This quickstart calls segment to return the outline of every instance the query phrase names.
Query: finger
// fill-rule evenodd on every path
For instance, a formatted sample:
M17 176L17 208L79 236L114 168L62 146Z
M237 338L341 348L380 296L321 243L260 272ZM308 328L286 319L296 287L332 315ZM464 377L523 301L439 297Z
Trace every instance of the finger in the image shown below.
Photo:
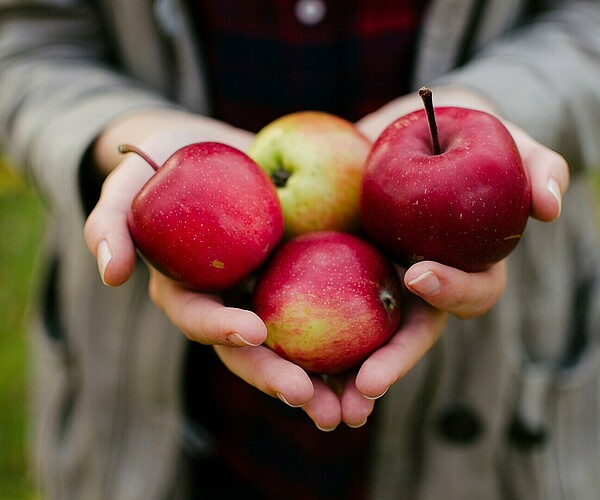
M560 154L547 148L534 140L519 128L512 125L508 125L519 150L530 180L532 193L532 206L531 213L532 217L544 221L552 221L561 214L562 198L569 185L569 168L567 162Z
M130 277L135 267L136 259L136 251L127 226L127 219L132 200L141 187L152 174L152 170L146 165L139 164L135 166L137 159L128 159L110 174L104 183L99 201L87 220L84 227L84 236L89 250L96 258L100 276L105 284L115 286L122 284Z
M354 379L356 375L355 371L350 373L329 375L322 376L322 379L332 392L337 395L341 402L342 420L347 425L352 428L357 428L363 426L366 422L374 407L374 401L366 398L357 390Z
M313 397L315 391L313 383L307 373L295 364L285 360L269 349L264 346L240 348L233 348L221 346L214 346L215 350L220 359L230 371L252 386L273 397L277 397L285 403L293 407L300 407L309 403Z
M506 286L506 262L504 260L491 266L483 272L469 273L431 261L423 261L413 265L406 272L404 276L404 283L409 290L425 300L434 307L453 314L462 319L475 318L485 313L498 301Z
M342 421L351 428L358 428L366 424L367 420L374 408L375 401L372 399L365 398L363 394L358 390L355 384L355 375L347 376L347 378L341 400L342 416Z
M312 376L314 391L313 397L302 408L305 413L310 417L319 429L325 432L333 431L340 423L342 419L342 411L339 397L335 393L320 377Z
M545 150L538 155L537 160L542 168L538 168L529 170L529 174L531 182L532 196L532 201L531 216L539 220L548 222L554 220L560 216L562 207L562 197L568 186L569 182L562 173L566 170L566 162L563 157L551 151Z
M154 269L150 268L149 294L152 300L168 317L190 340L208 345L213 344L242 347L247 346L256 346L262 343L267 335L266 327L260 318L254 313L248 310L232 307L225 307L217 296L199 293L183 287Z
M412 297L404 315L404 319L401 329L391 338L389 342L375 352L363 363L356 377L355 384L358 391L365 397L369 399L377 399L384 395L390 387L416 365L435 343L439 337L447 321L447 314L432 307L416 297Z

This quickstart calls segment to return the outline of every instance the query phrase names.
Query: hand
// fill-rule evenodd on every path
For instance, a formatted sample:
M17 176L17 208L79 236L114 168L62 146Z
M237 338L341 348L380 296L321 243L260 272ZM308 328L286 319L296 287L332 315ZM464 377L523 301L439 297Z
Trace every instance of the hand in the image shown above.
M94 151L94 159L99 169L108 175L103 185L101 197L85 224L84 233L89 250L95 255L103 282L108 285L117 286L127 281L134 270L137 258L135 247L128 230L127 217L133 198L154 171L136 155L120 155L116 147L123 142L137 145L160 165L178 148L192 142L213 140L223 142L246 150L254 135L207 118L174 110L152 110L140 112L127 117L109 127L97 140ZM187 290L149 266L150 271L149 292L152 299L190 339L205 344L220 344L232 346L259 345L266 338L266 328L260 319L252 312L234 308L225 308L218 297Z
M215 350L228 369L253 386L293 407L300 407L314 422L319 429L326 431L333 430L342 422L351 427L363 426L373 410L376 399L380 397L415 365L434 344L445 326L447 314L435 309L408 292L404 306L402 326L389 342L369 356L358 370L347 374L322 377L308 374L296 365L283 359L274 352L264 346L235 349L215 345Z
M137 145L160 165L178 148L192 142L213 140L226 143L245 150L253 138L252 134L204 117L169 109L143 111L129 116L113 124L98 138L94 150L94 159L97 166L107 177L103 185L100 200L86 221L84 235L89 249L97 259L100 276L106 285L117 286L127 281L135 268L137 257L136 251L127 226L127 216L133 198L154 171L141 159L135 155L120 155L116 147L123 142ZM166 313L192 340L206 344L243 345L259 345L266 336L266 329L261 320L251 312L233 308L224 308L217 297L188 291L150 267L149 293L152 298Z
M321 430L332 430L342 422L355 428L364 424L374 407L375 400L386 392L388 388L411 369L436 342L446 322L447 314L432 307L411 293L407 293L403 303L402 326L387 344L373 353L358 370L342 377L338 376L324 378L306 373L302 368L282 358L270 349L261 345L267 334L265 325L255 314L246 309L223 305L223 297L196 293L180 286L151 267L149 290L152 300L189 339L207 345L213 345L221 360L230 371L254 387L271 396L278 398L288 405L301 408ZM247 303L249 290L241 290L242 303Z
M136 252L127 227L127 216L133 198L154 172L143 160L135 155L121 155L117 149L119 144L128 143L136 145L160 166L177 149L190 143L202 141L216 141L225 143L243 150L247 149L253 139L253 134L205 117L172 109L144 110L125 117L114 123L103 132L96 142L93 151L94 163L103 176L107 176L98 203L86 221L84 235L89 249L97 259L100 275L105 284L115 286L126 282L135 268Z
M161 165L170 154L183 145L202 140L215 140L246 150L253 138L252 134L205 118L174 110L151 110L131 115L113 124L98 138L93 151L93 157L98 168L106 177L98 203L86 221L84 234L89 250L97 259L100 276L105 284L112 286L121 285L129 279L136 265L137 255L127 227L127 216L133 198L153 172L144 161L135 155L118 155L117 146L122 143L134 143ZM203 344L240 347L257 346L266 339L266 326L253 312L240 308L224 306L220 297L188 290L162 274L150 266L149 294L152 300L189 339ZM275 396L287 397L290 403L301 405L311 400L315 391L312 381L302 369L280 358L266 348L260 346L239 350L241 356L228 358L228 365L232 371L262 390ZM285 387L278 393L278 382L282 380L281 373L285 374ZM260 360L252 362L262 356L266 357L263 368L248 372L261 364ZM325 389L322 383L316 391ZM281 366L286 366L281 372L277 369Z

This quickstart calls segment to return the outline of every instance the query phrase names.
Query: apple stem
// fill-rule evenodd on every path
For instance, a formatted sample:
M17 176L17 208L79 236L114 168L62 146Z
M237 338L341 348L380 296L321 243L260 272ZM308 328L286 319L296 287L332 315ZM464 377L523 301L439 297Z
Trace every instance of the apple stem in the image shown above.
M423 102L427 116L431 136L433 153L437 155L441 154L441 149L440 147L438 133L433 103L432 92L429 88L423 87L419 90L419 94Z
M292 174L286 170L281 166L276 170L272 173L271 178L273 182L276 187L285 187L289 178Z
M128 144L122 144L118 146L118 150L120 154L134 153L143 158L156 172L160 167L148 156L141 150L135 146Z

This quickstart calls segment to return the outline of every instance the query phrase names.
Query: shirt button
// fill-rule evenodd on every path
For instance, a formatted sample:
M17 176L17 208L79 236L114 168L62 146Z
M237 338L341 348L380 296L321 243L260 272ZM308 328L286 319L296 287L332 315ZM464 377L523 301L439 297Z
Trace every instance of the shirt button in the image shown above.
M456 444L470 444L479 438L483 431L483 424L481 420L473 410L463 405L457 405L457 406L449 408L442 413L438 421L438 427L441 434L447 441Z
M325 18L326 12L326 6L324 0L298 0L295 5L295 14L298 21L302 24L308 26L313 26L318 24Z

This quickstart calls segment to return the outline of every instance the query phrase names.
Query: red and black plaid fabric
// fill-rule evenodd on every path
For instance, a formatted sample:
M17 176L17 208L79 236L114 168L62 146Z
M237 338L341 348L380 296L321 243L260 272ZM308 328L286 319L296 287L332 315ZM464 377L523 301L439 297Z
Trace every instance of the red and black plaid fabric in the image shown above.
M369 425L354 430L342 424L334 432L321 432L302 410L292 408L250 386L227 370L210 347L195 344L190 347L185 380L185 391L188 417L208 431L213 439L214 455L192 458L192 499L297 500L361 500L365 499L365 482L370 430Z
M279 116L294 111L311 109L331 112L354 121L407 91L417 34L427 1L411 0L323 0L326 10L324 19L313 27L302 24L295 15L296 0L190 0L198 21L198 29L209 68L214 115L240 127L255 131Z
M417 33L426 2L417 0L324 0L327 15L317 25L307 26L296 20L294 0L190 0L209 70L214 116L246 129L256 131L277 117L293 111L311 109L331 112L354 121L407 91ZM193 345L190 349L185 378L185 398L188 417L208 430L215 439L214 457L193 459L196 498L295 499L333 499L356 500L364 498L369 436L374 419L361 429L351 429L343 425L331 433L320 432L301 410L293 409L247 385L223 367L211 348Z

